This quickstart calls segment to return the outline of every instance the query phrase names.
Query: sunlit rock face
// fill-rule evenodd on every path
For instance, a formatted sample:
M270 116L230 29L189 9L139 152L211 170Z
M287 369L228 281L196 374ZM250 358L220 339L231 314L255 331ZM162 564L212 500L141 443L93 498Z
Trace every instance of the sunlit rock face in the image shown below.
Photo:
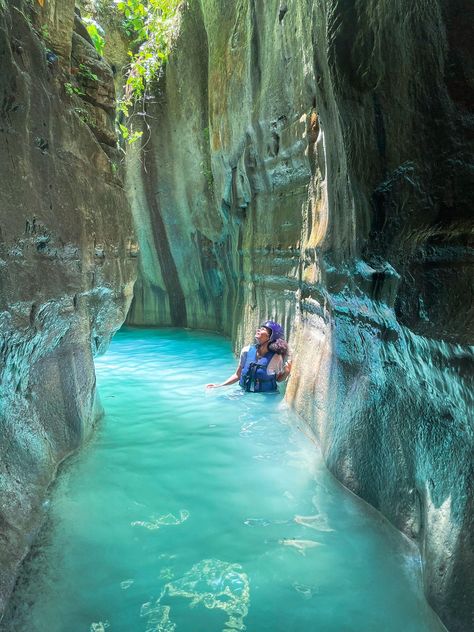
M188 3L179 40L149 114L143 138L145 158L130 160L128 175L135 215L141 231L142 271L129 320L136 323L175 324L217 329L232 334L238 348L261 319L274 315L289 327L295 360L286 395L317 435L331 470L349 487L382 511L396 526L419 542L424 559L426 595L451 631L472 628L474 583L473 532L473 426L472 418L473 332L472 220L473 188L474 15L470 1L417 3L410 0L226 2L203 0Z
M52 480L59 463L88 437L99 410L95 400L94 352L105 349L111 335L123 323L131 298L135 264L131 214L113 164L115 137L113 133L114 103L112 73L105 63L98 58L74 14L74 2L48 2L32 11L32 2L0 3L0 276L0 452L0 614L12 588L17 568L33 539L40 522L45 491ZM77 87L76 91L67 90L66 84ZM97 77L94 81L84 68Z
M308 130L307 101L313 103L306 77L300 71L300 62L291 51L302 35L310 43L309 33L291 33L291 41L282 40L280 23L260 8L262 24L257 24L258 15L247 4L191 3L183 14L181 34L154 103L147 108L149 129L144 126L142 157L129 156L128 184L140 242L141 269L129 318L134 324L171 324L232 332L243 331L242 322L253 326L260 313L283 313L288 324L294 315L299 260L298 245L301 232L301 208L305 203L312 168L306 155ZM286 82L274 81L284 71Z

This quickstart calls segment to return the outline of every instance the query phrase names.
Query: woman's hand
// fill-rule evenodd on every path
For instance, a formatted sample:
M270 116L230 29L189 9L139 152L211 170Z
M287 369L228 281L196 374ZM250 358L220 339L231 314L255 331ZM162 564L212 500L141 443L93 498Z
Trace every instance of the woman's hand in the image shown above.
M221 387L233 384L238 381L239 381L242 369L242 368L239 363L239 365L237 368L235 373L222 383L220 384L211 383L206 385L206 389L218 388Z

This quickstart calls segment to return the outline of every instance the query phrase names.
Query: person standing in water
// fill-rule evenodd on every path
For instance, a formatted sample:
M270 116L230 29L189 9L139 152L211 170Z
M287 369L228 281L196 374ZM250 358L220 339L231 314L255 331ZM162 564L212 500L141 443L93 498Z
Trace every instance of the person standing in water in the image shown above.
M250 392L267 392L278 391L277 383L286 380L290 373L292 362L288 360L289 348L287 343L284 339L284 331L281 325L274 321L267 321L256 330L255 338L256 342L254 345L248 345L242 349L238 366L234 374L220 384L207 384L206 388L217 388L233 384L238 381L243 389Z

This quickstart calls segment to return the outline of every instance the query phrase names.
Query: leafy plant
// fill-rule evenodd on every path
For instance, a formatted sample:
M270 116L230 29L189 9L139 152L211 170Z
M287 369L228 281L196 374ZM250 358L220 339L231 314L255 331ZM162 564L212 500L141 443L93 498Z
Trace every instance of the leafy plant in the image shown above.
M143 131L132 131L126 126L122 124L119 124L119 129L123 139L127 141L130 144L132 144L141 138L143 134Z
M48 26L45 24L43 24L40 28L40 35L42 39L44 39L48 40L50 36Z
M76 95L80 96L84 96L85 94L80 88L68 82L68 83L63 84L67 95L70 96Z
M201 174L205 179L207 183L209 189L212 190L214 182L214 179L211 167L207 162L203 161L200 163L201 173Z
M130 64L125 87L125 94L124 105L125 109L145 94L147 86L160 75L161 69L166 62L173 43L177 36L179 28L179 14L178 7L181 0L118 0L116 9L124 15L123 28L132 41L129 52Z
M89 67L82 63L79 66L79 76L83 78L83 79L87 79L93 81L98 81L98 76L94 73L91 71Z
M105 44L105 33L103 29L98 22L97 22L91 17L84 17L83 20L86 26L88 32L97 51L100 56L104 56L103 55Z
M128 53L129 60L123 96L117 104L118 114L117 129L123 140L130 144L141 138L143 131L133 131L133 119L137 116L142 117L140 122L148 127L144 108L130 112L133 105L140 100L144 102L149 96L149 87L160 75L179 32L179 6L184 0L86 0L85 4L86 10L90 12L84 20L98 52L102 56L105 43L105 33L94 18L101 19L115 10L122 18L122 28L130 41ZM92 78L80 69L80 75Z

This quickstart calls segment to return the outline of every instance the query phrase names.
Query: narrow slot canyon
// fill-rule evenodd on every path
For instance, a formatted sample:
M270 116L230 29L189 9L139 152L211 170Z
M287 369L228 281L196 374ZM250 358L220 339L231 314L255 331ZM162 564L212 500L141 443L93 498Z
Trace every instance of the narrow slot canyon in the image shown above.
M474 627L474 434L473 430L474 304L473 246L474 158L474 9L468 0L287 0L124 0L0 0L0 492L0 629L6 632L199 631L397 630L466 632ZM261 349L257 327L277 321L289 345L278 393L248 393L235 382L217 390L204 385L223 382L235 371L242 348ZM268 326L269 369L275 330Z
M94 440L67 462L48 500L48 521L25 565L5 619L5 630L194 630L305 630L315 623L326 631L346 629L427 632L444 630L423 597L421 579L421 562L417 549L376 512L342 488L328 472L315 445L297 428L302 422L283 404L280 395L244 393L240 388L202 393L210 365L225 374L232 372L234 363L229 341L210 334L172 329L123 329L114 339L108 352L96 362L98 385L106 415Z

